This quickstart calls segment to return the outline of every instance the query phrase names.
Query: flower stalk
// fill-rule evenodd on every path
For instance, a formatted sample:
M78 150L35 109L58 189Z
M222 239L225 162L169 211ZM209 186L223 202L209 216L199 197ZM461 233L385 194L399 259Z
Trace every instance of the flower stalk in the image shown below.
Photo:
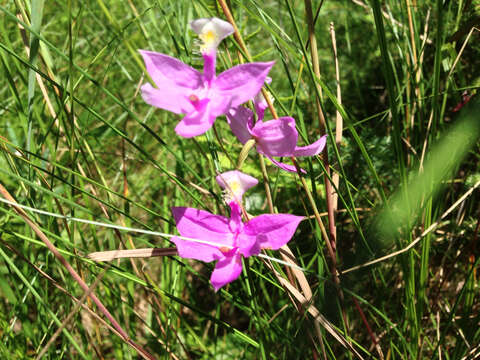
M232 25L234 28L234 36L240 46L247 56L247 58L251 58L249 52L238 29L228 6L224 0L219 0L219 3L227 19ZM259 160L264 182L266 193L267 202L271 213L274 213L274 208L267 174L264 160L262 155L259 153ZM312 298L312 292L309 284L303 272L294 272L296 277L305 296L306 302L307 304L311 302ZM272 102L265 89L262 87L262 93L268 105L268 107L274 119L279 119ZM317 326L315 326L315 332L317 337L321 343L323 342L321 333ZM298 291L294 284L286 287L289 292L293 294L293 291ZM291 258L282 254L285 261L295 263ZM288 253L292 253L287 244L282 248ZM278 279L283 283L283 279L276 271L275 273ZM313 199L309 200L313 208L315 205ZM302 186L308 191L306 184L302 183ZM323 223L320 221L318 226L322 227ZM329 241L327 236L324 241Z
M250 139L246 142L245 143L238 157L237 164L236 168L239 169L241 168L244 162L248 156L249 151L254 147L256 142L254 138Z

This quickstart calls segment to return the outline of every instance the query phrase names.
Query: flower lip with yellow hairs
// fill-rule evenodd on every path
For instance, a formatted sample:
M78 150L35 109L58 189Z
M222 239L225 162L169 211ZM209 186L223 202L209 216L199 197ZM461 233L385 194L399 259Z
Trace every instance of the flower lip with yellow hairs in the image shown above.
M232 170L220 174L215 178L220 187L225 190L227 200L233 200L240 204L241 204L243 194L250 188L258 184L258 180L251 176L241 172L237 170Z
M201 53L208 53L212 51L215 51L222 40L233 33L234 29L232 25L225 21L218 18L212 17L214 18L203 18L194 20L190 22L190 26L192 29L199 37L202 42L200 49Z

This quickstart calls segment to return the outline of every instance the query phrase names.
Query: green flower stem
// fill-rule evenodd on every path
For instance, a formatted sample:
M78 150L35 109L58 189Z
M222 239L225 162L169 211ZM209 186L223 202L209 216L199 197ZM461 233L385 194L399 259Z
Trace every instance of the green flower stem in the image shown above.
M240 170L244 162L248 156L250 150L254 147L256 142L255 139L252 138L245 143L238 157L236 169Z

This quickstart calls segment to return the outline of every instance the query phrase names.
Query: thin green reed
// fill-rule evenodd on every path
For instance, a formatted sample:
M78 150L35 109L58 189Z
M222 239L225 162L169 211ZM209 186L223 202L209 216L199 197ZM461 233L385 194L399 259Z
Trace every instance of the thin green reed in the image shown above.
M437 129L441 124L442 121L441 116L441 103L439 99L440 97L440 74L442 59L442 46L444 42L445 34L443 30L445 18L446 16L443 1L437 0L436 5L437 25L435 41L435 56L433 74L432 95L432 100L431 107L433 112L433 116L431 132L430 141L436 138Z
M321 79L316 78L311 65L309 61L305 60L306 67L313 82L315 83L319 83L324 93L340 113L345 122L355 139L370 169L376 180L377 188L383 199L385 199L385 195L379 177L367 152L364 145L353 126L350 118L341 105L337 101L335 96ZM353 220L358 229L363 243L365 244L366 248L369 248L364 236L362 229L358 222L358 215L356 209L355 203L349 183L346 181L347 196L350 203L349 205L343 195L339 191L339 198ZM287 6L297 37L304 59L308 59L306 48L303 43L299 26L294 14L293 9L289 1L286 1ZM343 166L339 151L334 141L332 141L332 146L342 174L343 179L347 179ZM334 139L330 124L327 120L326 127L330 139ZM320 98L317 86L313 86L316 96ZM325 171L322 162L318 162L324 171ZM329 181L333 184L333 180L329 177Z
M28 128L26 146L27 150L34 152L36 151L36 145L31 143L34 142L33 135L34 128L33 109L33 104L36 86L36 74L34 70L30 69L28 73L28 95L27 100ZM31 9L31 27L39 33L42 21L44 2L43 0L36 1L31 1L30 7ZM30 33L29 42L29 61L33 68L37 62L39 50L39 38L31 34Z
M372 0L372 7L376 28L377 37L382 57L382 66L385 80L388 92L388 101L390 110L392 117L392 135L394 148L397 159L397 164L403 184L405 181L405 168L404 155L402 149L402 143L401 138L402 132L401 123L396 103L397 103L398 95L397 87L395 85L394 71L390 52L388 47L382 12L379 0Z
M8 263L13 272L33 295L36 301L45 309L47 313L54 321L57 325L61 325L61 322L58 318L55 313L50 307L50 305L43 300L43 296L35 288L28 280L23 274L23 273L15 264L7 254L0 247L0 254L6 263ZM66 329L64 329L63 332L71 344L78 352L80 356L84 359L90 359L84 352L81 347L74 338L70 332Z
M138 117L128 106L117 97L107 88L98 83L96 78L72 61L72 67L79 72L81 76L87 78L90 82L104 93L110 98L126 112L140 125L149 131L149 127L142 121ZM151 161L159 168L169 176L168 171L157 165L151 155L144 150L141 145L134 143L122 131L118 129L107 120L98 112L75 96L72 95L76 103L86 110L94 117L100 120L121 136L125 138L125 140L139 151ZM64 54L56 47L28 25L24 22L18 19L9 11L0 5L0 9L14 21L26 28L31 33L39 38L46 46L63 59L69 61L69 57ZM68 90L63 88L59 83L54 81L48 76L24 61L10 49L1 44L0 45L2 48L27 66L33 69L48 82L65 93L65 95L70 95ZM176 155L170 148L166 142L158 140L160 143L166 147L171 154ZM198 176L195 171L191 171L191 175ZM191 193L190 189L183 187L186 192ZM181 187L181 183L177 179L173 178ZM200 202L196 196L192 194L193 198ZM189 168L188 164L184 163L185 167ZM176 159L180 161L181 159Z

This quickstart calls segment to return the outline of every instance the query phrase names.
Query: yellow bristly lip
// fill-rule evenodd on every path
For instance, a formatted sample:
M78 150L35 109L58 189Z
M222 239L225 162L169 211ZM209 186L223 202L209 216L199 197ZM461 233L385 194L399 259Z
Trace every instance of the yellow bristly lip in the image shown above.
M229 185L233 193L235 193L239 190L240 186L240 184L238 182L234 181L229 184Z
M213 30L209 30L199 36L203 43L202 44L201 49L202 51L206 50L209 50L216 46L216 43L217 37Z

